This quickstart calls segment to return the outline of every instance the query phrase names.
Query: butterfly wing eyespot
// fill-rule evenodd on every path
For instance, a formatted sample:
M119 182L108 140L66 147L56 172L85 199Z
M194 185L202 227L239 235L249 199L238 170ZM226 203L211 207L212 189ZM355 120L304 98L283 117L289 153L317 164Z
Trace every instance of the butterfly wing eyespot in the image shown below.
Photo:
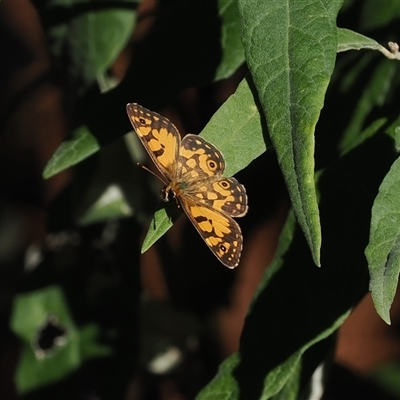
M207 160L207 165L210 171L216 171L218 167L218 165L215 161L211 160Z

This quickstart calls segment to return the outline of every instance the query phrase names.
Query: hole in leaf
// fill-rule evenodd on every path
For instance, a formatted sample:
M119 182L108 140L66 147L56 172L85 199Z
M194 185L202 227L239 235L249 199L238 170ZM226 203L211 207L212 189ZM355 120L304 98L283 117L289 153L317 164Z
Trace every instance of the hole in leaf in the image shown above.
M50 315L47 319L45 323L38 331L35 339L33 342L33 346L36 358L43 358L52 354L57 348L62 346L66 344L67 338L67 331L58 321L57 317Z

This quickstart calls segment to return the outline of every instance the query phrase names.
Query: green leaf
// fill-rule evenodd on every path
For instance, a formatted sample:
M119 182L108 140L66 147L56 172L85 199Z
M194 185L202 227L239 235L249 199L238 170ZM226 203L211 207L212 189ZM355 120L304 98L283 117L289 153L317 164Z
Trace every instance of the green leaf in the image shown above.
M301 361L301 358L307 350L317 343L330 336L340 327L350 314L351 310L350 309L342 315L325 330L323 331L312 340L304 344L301 348L282 364L278 366L268 374L264 381L264 389L262 395L262 399L267 399L279 393L282 389L287 390L286 385L296 378L297 375L300 368L299 365Z
M290 377L286 382L282 389L278 393L272 397L275 400L297 400L299 397L299 390L301 375L301 363L298 363L295 370L292 373Z
M242 37L247 62L255 83L267 122L272 143L276 151L279 163L286 182L296 216L301 226L311 250L315 264L320 265L321 232L314 178L314 130L323 106L325 93L334 67L337 48L337 38L336 17L343 0L303 1L290 0L285 2L274 0L239 0L239 10L242 20Z
M239 364L240 362L240 357L239 353L235 353L227 358L224 362L220 364L217 374L209 384L197 395L196 400L214 400L212 399L229 400L238 399L240 391L238 383L232 373Z
M385 131L388 135L392 137L395 143L395 147L397 151L400 151L400 114L386 129Z
M382 182L372 208L370 235L370 240L365 252L368 262L370 274L370 288L375 307L378 313L386 323L390 324L390 308L396 292L400 268L400 159L397 159L393 164L390 170Z
M396 64L384 59L377 67L368 84L358 101L356 108L339 144L339 150L342 155L345 154L357 146L372 134L376 132L379 127L383 125L385 119L380 119L379 122L374 122L370 130L362 132L365 121L376 106L381 106L384 102L390 89L391 83L395 75L396 69Z
M141 252L142 254L146 251L162 236L173 226L172 218L167 214L166 208L159 208L155 213L153 219L150 224L148 231L142 245Z
M133 211L125 198L123 193L120 187L116 185L112 185L107 187L103 194L99 198L81 217L78 222L82 225L88 225L96 222L100 222L112 219L125 218L133 215Z
M97 342L98 328L93 325L87 325L78 329L75 324L66 305L66 301L61 290L58 286L51 286L32 292L18 295L15 299L11 319L11 328L22 341L23 345L16 373L16 383L19 393L26 393L42 386L48 385L61 379L81 366L86 359L110 355L112 349ZM62 336L58 336L58 340L54 342L52 348L47 351L42 350L38 345L41 331L47 327L49 323L64 332Z
M200 135L212 143L223 153L226 163L225 176L231 176L244 168L257 157L267 150L263 134L261 116L254 99L254 96L247 80L243 80L235 92L220 108L214 115ZM164 208L160 208L156 213L142 246L142 253L149 249L172 225L171 219Z
M98 75L108 69L125 46L132 32L135 22L135 14L132 10L124 9L109 9L107 10L90 12L80 15L72 21L69 26L67 39L71 60L70 68L72 73L81 79L86 83L92 83Z
M240 29L240 21L237 7L236 0L218 0L219 15L222 21L221 32L221 41L222 58L215 75L215 81L228 78L243 64L245 60L243 46L241 42Z
M398 51L391 48L390 51L372 39L348 29L338 28L338 52L341 52L350 50L354 50L367 49L380 51L385 56L390 59L399 59Z
M375 50L379 50L383 47L379 43L372 39L356 32L346 29L342 28L338 28L338 47L337 51L340 52L351 50L370 49Z
M258 106L252 86L251 81L244 79L239 85L235 93L231 96L227 100L212 117L200 135L213 144L221 151L226 162L225 176L232 176L249 165L253 160L263 154L267 149L263 132L263 118Z
M133 0L123 0L118 2L118 6L111 7L105 2L100 2L96 0L86 0L78 2L71 0L67 1L53 0L47 3L41 12L45 28L53 54L59 61L68 60L67 67L71 77L75 84L79 84L81 90L94 82L97 76L107 70L126 45L135 25L136 13L134 9L138 1ZM56 12L64 18L58 18L56 25L54 16Z
M98 151L100 148L99 144L96 139L84 125L73 132L72 138L63 142L54 153L46 165L43 172L43 177L47 179L72 166L78 163Z
M362 131L357 133L359 134L354 136L354 137L350 135L345 137L349 142L343 141L339 144L342 151L341 154L343 155L350 151L372 136L379 132L382 127L386 124L388 118L381 118L374 121L366 128ZM348 130L350 131L346 131L346 134L352 131ZM355 129L353 132L357 132Z

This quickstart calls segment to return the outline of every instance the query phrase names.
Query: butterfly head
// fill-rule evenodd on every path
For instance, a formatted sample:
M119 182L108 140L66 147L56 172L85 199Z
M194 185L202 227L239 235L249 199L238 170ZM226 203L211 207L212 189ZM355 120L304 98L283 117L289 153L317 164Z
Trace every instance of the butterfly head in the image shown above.
M179 193L179 187L178 187L171 182L169 184L163 187L160 193L160 197L163 202L168 202L172 199L177 199L177 197Z
M163 188L160 193L160 197L163 202L167 202L171 200L171 199L176 197L176 194L167 186Z

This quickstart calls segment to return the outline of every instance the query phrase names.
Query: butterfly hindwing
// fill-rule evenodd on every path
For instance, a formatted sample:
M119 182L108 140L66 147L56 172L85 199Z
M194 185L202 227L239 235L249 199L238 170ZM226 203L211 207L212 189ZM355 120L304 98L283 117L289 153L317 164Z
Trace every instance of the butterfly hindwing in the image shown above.
M241 231L239 225L231 217L209 207L198 203L192 203L188 198L181 197L181 204L187 215L203 239L215 256L228 268L235 268L239 262L243 245L243 240Z
M185 194L191 197L195 202L212 208L223 213L233 217L239 217L243 216L247 213L248 207L247 195L244 186L238 182L236 178L223 178L205 181L202 185L189 185Z

